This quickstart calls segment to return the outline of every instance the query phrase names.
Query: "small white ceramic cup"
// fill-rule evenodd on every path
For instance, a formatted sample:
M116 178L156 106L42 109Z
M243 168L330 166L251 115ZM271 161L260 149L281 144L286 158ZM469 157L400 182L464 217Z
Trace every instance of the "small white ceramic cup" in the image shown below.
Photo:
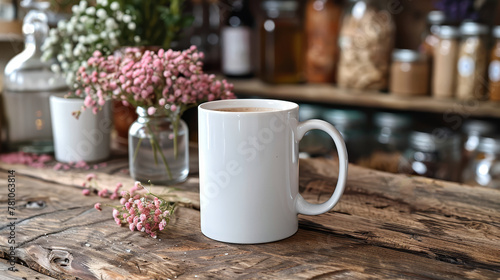
M50 99L51 120L53 133L55 156L56 160L62 162L76 162L80 161L93 162L104 160L110 156L110 134L112 126L112 115L111 102L107 101L103 108L95 115L88 109L80 114L79 120L72 116L72 112L81 110L83 103L83 99L79 99L71 98L67 99L61 96L52 95Z
M327 212L336 205L343 193L346 184L348 160L345 144L341 135L331 124L320 120L298 121L298 104L285 101L258 99L242 99L207 102L198 107L199 121L199 158L201 217L201 232L209 238L224 242L245 244L271 242L286 238L294 234L298 229L298 214L317 215ZM298 191L299 173L298 143L306 132L317 128L328 133L334 140L339 156L339 175L335 191L329 200L321 204L312 204L305 201ZM236 112L217 111L224 108L269 108L273 111Z

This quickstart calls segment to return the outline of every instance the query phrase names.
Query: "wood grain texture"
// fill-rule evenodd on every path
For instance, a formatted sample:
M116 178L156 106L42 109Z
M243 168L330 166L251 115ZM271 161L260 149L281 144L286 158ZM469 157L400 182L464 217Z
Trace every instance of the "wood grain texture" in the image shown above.
M80 188L85 172L32 169L13 166L18 171L16 196L20 207L16 213L19 219L16 230L17 256L26 266L18 263L17 268L59 279L175 279L213 278L220 279L329 279L336 278L361 279L500 279L500 191L485 188L468 186L422 178L388 174L350 165L347 189L339 204L330 212L317 216L299 216L299 230L294 236L278 242L256 245L225 244L211 240L201 234L199 224L198 180L195 174L183 185L177 186L177 194L189 200L193 208L180 208L168 231L153 239L114 224L110 211L98 212L92 208L95 202L110 202L104 198L82 196ZM336 166L334 162L322 159L309 159L300 161L300 189L307 201L319 203L326 200L334 188L336 177ZM118 167L124 163L117 160L97 173L107 185L126 180ZM7 221L3 218L0 222L0 247L2 257L6 259ZM6 193L1 192L0 207L6 208ZM0 180L5 181L7 174L2 170ZM162 191L161 185L155 190ZM4 163L0 168L8 168Z
M315 85L311 84L291 85L272 85L266 84L256 79L250 80L230 80L234 85L234 91L239 96L245 96L280 99L301 102L309 102L322 103L334 105L346 105L373 108L381 108L407 111L428 112L448 114L458 114L462 116L489 117L500 118L500 104L496 102L482 101L463 101L452 99L437 99L426 96L406 97L372 91L366 91L346 89L341 89L331 85Z

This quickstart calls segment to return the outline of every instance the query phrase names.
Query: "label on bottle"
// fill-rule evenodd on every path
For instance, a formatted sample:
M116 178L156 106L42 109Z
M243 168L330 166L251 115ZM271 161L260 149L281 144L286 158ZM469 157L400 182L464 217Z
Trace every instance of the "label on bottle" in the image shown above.
M463 56L459 59L457 67L459 74L463 77L469 77L469 76L473 75L475 68L475 63L473 59L471 57L467 56Z
M222 70L224 74L237 76L250 74L252 72L251 57L251 47L250 45L251 31L249 27L224 27L221 32L222 36Z
M495 82L495 83L500 82L500 61L496 60L495 60L491 62L489 66L489 77L490 81Z

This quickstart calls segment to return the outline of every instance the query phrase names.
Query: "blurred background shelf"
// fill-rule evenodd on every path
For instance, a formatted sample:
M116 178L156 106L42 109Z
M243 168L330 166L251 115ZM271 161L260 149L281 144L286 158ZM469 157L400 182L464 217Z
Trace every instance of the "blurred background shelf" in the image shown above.
M372 91L366 91L347 89L341 89L331 85L306 84L294 85L272 85L264 83L257 79L229 79L234 85L235 93L241 97L256 97L282 99L292 101L322 103L326 105L346 105L360 107L376 108L406 111L427 112L449 114L455 114L478 117L485 117L500 118L500 103L488 101L466 101L454 99L436 99L428 96L416 97L406 97Z

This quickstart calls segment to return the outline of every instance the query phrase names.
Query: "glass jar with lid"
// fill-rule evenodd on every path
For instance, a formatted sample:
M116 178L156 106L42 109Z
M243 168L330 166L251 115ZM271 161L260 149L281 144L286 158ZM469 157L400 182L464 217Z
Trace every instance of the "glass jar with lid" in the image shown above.
M340 55L337 78L337 82L340 87L349 88L381 90L387 89L388 83L388 78L391 56L394 44L395 26L391 15L387 10L386 2L377 0L351 0L344 16L339 36Z
M422 50L427 56L432 57L434 52L434 48L436 47L439 42L439 36L440 26L444 24L446 20L446 16L444 12L435 10L437 11L430 11L427 16L426 24L426 28L422 36L423 41L421 47Z
M458 181L460 176L459 172L460 156L460 137L452 133L447 129L441 128L437 128L430 132L418 131L411 132L409 136L409 148L405 151L404 156L400 164L400 172L418 175L426 177L451 181Z
M389 89L391 93L399 95L409 96L418 95L425 95L428 93L429 83L429 64L427 56L424 54L416 51L403 49L399 49L393 51L390 80L390 85Z
M368 152L368 138L366 120L366 115L360 111L354 110L348 110L330 109L324 111L323 119L335 126L335 127L341 134L346 144L347 149L349 152L349 162L356 162L362 158L367 156Z
M375 128L372 137L370 156L357 163L365 167L366 167L387 172L398 173L399 171L399 165L403 152L408 148L408 134L411 128L412 120L408 115L384 112L380 112L373 115L373 120Z
M458 72L456 93L458 99L467 100L471 99L476 100L483 99L485 94L487 63L487 44L488 26L473 22L465 22L460 27L462 38L459 48L457 66Z
M481 120L470 120L465 122L462 128L463 136L462 161L461 166L462 164L462 182L467 182L471 181L474 177L474 171L469 168L471 165L475 154L476 154L481 138L482 137L493 134L496 130L495 125L490 122L485 121Z
M471 168L474 174L474 179L465 183L500 189L500 135L491 137L483 137L480 141L472 163Z
M63 78L51 71L51 64L41 60L41 47L48 34L47 16L44 11L50 6L49 2L29 2L31 11L25 16L22 29L25 37L25 50L10 60L5 68L4 101L6 112L8 145L10 149L20 149L27 152L37 152L44 153L53 151L51 119L50 115L49 96L55 94L66 94L68 89Z
M303 52L304 48L304 44L301 20L297 13L299 5L297 1L286 0L282 1L268 0L262 1L262 8L265 13L265 17L261 20L259 28L260 40L260 76L263 81L270 83L297 83L304 80L304 57Z
M489 65L488 73L489 79L489 99L493 101L500 101L500 26L496 26L493 30L493 36L495 39L495 43L490 55L491 59Z
M379 112L374 115L374 123L375 127L374 140L374 150L392 153L402 153L408 146L408 134L411 128L412 120L408 115L383 112Z
M434 47L432 83L432 96L439 98L450 98L455 95L457 60L460 33L457 27L450 26L441 26L437 34L439 41Z

